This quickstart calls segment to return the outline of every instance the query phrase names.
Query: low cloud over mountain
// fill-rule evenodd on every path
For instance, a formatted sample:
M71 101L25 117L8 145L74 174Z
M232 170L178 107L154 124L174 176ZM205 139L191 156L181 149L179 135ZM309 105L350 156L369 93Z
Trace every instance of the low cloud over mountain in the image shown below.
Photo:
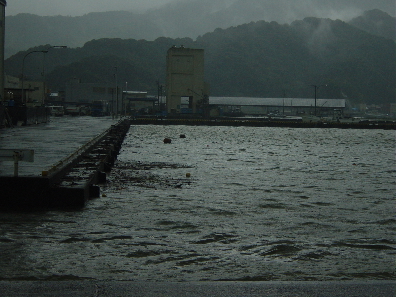
M307 17L315 17L337 19L348 21L361 15L364 11L377 8L393 17L394 11L394 0L379 0L375 1L367 0L280 0L276 1L264 0L175 0L165 5L153 8L143 13L124 11L102 12L90 13L83 16L39 16L31 14L22 14L6 17L6 58L19 51L43 44L64 45L71 47L79 47L89 40L103 38L128 38L152 40L159 37L168 37L175 38L189 37L194 39L217 28L226 28L260 20L288 23ZM93 9L99 10L100 6L96 4ZM114 9L120 6L115 2Z

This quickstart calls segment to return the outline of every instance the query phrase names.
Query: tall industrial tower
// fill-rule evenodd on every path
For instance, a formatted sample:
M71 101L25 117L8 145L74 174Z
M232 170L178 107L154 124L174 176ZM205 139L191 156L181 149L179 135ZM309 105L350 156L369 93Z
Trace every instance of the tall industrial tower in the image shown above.
M181 97L189 97L189 107L192 111L192 113L197 113L199 107L207 102L208 94L208 87L204 81L204 49L194 49L174 46L168 50L167 57L166 93L167 112L171 114L178 114L181 110Z
M4 88L5 82L4 63L4 59L5 29L5 8L7 4L5 0L0 0L0 102L4 101Z

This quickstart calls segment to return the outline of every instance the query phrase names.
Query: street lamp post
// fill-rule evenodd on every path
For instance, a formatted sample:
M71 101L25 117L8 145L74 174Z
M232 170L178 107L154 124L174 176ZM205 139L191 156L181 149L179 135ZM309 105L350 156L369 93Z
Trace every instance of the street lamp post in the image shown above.
M46 82L45 75L45 66L46 62L45 59L46 55L44 53L42 68L42 74L41 72L43 83L43 88L42 97L45 103L46 97L46 85L45 80ZM63 46L58 46L59 45L55 46L50 46L46 48L47 53L50 49L55 48L67 48L67 46L61 45Z
M25 104L27 103L25 99L24 82L24 66L26 57L31 54L34 53L40 52L45 54L45 53L49 52L46 50L42 50L44 51L32 51L26 54L23 59L22 64L22 84L21 82L22 86L22 104L25 103Z
M122 97L123 108L124 116L128 115L127 114L127 106L128 90L128 82L126 82L125 91L125 95L123 96Z
M115 89L116 93L116 110L115 115L116 113L116 118L118 118L118 80L117 71L117 67L114 67L115 71L114 78L115 76L115 85L116 91Z

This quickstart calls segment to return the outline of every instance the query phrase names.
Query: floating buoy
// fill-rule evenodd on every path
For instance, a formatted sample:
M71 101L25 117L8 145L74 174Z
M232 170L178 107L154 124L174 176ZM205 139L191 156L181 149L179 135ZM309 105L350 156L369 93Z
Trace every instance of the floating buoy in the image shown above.
M186 177L189 178L191 177L191 174L190 173L186 173Z
M162 141L167 144L171 143L171 139L170 138L166 138Z
M181 138L186 138L186 135L185 134L181 134L180 137Z

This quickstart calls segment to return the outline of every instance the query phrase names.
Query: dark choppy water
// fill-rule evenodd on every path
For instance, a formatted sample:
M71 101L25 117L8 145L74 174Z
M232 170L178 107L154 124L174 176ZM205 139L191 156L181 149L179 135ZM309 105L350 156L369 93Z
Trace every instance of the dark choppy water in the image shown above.
M394 197L395 191L395 131L373 130L304 129L278 128L159 126L137 126L131 128L107 186L102 188L103 197L90 202L86 209L76 212L0 213L0 270L2 279L78 279L180 281L215 280L298 280L395 279L395 257L396 253ZM172 138L172 144L163 144L164 137ZM179 138L179 134L185 134L187 138Z

